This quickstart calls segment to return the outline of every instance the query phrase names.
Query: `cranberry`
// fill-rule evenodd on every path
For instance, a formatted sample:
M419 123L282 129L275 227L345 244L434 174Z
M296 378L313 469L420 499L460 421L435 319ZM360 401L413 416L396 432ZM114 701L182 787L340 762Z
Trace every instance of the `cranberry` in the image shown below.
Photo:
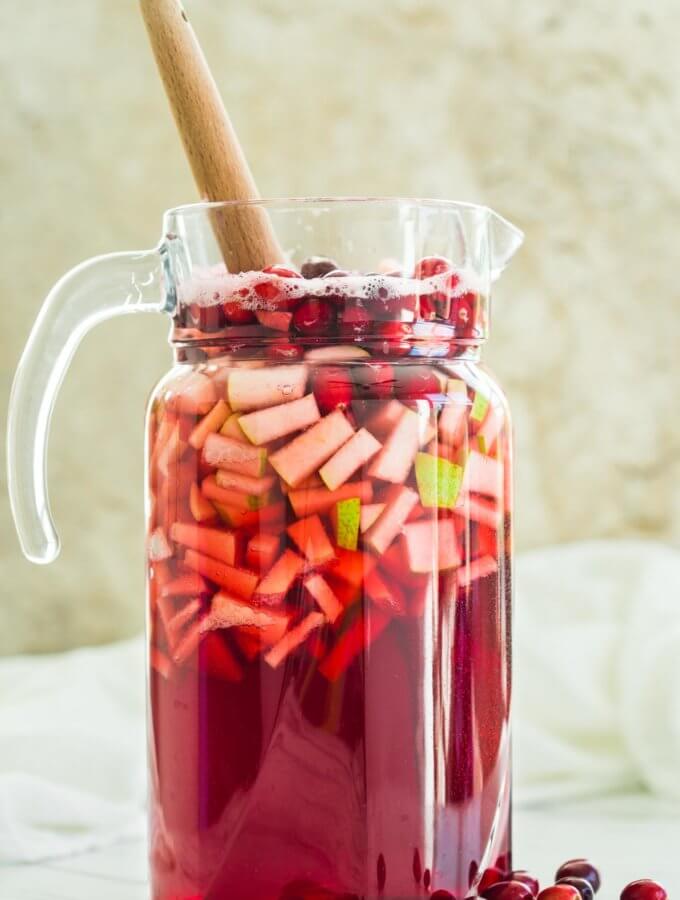
M341 315L340 331L343 336L350 339L359 339L365 336L369 331L371 327L372 321L371 317L365 308L357 305L344 308Z
M253 310L245 308L240 300L230 300L222 304L222 310L229 324L236 325L250 324L256 321L256 317Z
M293 344L286 341L275 341L267 346L267 355L273 359L280 359L293 361L302 358L304 354L304 349L302 346Z
M420 855L419 850L416 848L413 855L412 869L414 880L418 883L420 883L422 876L422 867Z
M448 891L441 889L434 891L430 896L430 900L456 900L454 895Z
M484 896L484 892L494 884L501 882L505 879L505 872L499 868L494 866L486 869L481 878L477 889L480 896Z
M422 280L449 270L453 268L453 264L446 258L439 256L429 256L421 259L416 265L414 272L414 278Z
M423 884L426 890L428 890L431 882L431 874L429 868L426 868L423 875Z
M532 892L532 895L535 896L539 893L540 887L539 881L527 871L523 870L515 870L510 873L508 877L510 881L517 881L522 883L529 887Z
M668 900L668 895L665 889L658 883L647 879L643 879L631 883L625 887L620 896L620 900Z
M312 298L304 301L298 306L293 315L293 325L301 334L318 336L329 334L333 329L335 318L333 309L327 301L319 300Z
M566 884L576 888L579 892L582 900L593 900L595 893L589 881L583 878L579 878L575 876L569 876L559 879L557 882L558 885Z
M485 900L532 900L535 896L527 885L521 882L511 881L499 881L485 889L480 895Z
M426 399L432 395L441 394L441 385L438 377L432 369L418 365L396 367L395 374L396 378L395 395L400 399L409 400Z
M392 395L394 383L394 375L392 367L386 363L367 362L355 366L352 373L355 386L359 399L385 399Z
M549 886L539 893L537 900L580 900L580 894L577 888L564 884Z
M276 275L282 278L294 278L298 279L302 277L300 273L293 269L279 264L274 264L263 269L263 272Z
M582 878L589 882L595 894L599 891L601 884L601 879L597 868L587 860L583 858L578 858L565 862L557 871L555 877L556 881L569 877L573 877Z
M409 323L401 322L386 322L379 325L377 329L381 339L380 348L384 355L399 357L404 356L409 354L411 347L410 340L413 336L413 328Z
M455 326L457 335L461 337L469 337L474 336L477 322L477 309L478 299L477 295L471 292L467 292L461 295L451 298L451 308L449 316L449 321Z
M339 269L337 263L331 259L322 257L313 256L304 261L301 267L301 274L306 279L320 278L332 271Z
M347 369L337 366L325 366L317 369L312 376L312 388L321 411L327 413L339 407L346 407L352 402L353 387L351 378Z

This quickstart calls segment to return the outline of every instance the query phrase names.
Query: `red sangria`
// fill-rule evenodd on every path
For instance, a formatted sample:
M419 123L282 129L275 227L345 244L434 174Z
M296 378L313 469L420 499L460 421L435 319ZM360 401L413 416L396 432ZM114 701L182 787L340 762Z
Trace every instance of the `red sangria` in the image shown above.
M406 900L479 896L511 872L509 740L512 559L511 435L507 407L500 389L478 359L487 334L490 288L522 241L520 233L485 207L433 201L302 200L260 202L288 260L260 271L228 273L212 229L216 216L227 216L235 204L198 204L166 213L163 238L156 250L98 258L73 270L52 291L31 336L16 378L9 422L10 493L25 555L45 563L59 552L43 479L48 422L61 377L82 334L106 317L139 310L170 313L175 366L154 391L148 411L147 458L150 818L152 900Z

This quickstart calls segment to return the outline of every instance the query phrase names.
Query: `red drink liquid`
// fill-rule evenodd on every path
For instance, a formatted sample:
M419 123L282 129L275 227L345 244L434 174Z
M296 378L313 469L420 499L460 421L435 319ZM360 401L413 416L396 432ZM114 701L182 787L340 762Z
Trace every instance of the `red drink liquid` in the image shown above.
M221 333L212 328L209 343L190 346L183 358L204 360L175 371L158 389L150 414L150 673L153 900L324 900L332 898L411 900L443 888L459 899L474 891L475 875L501 858L509 869L510 538L509 427L504 401L492 379L472 361L475 351L451 342L446 359L413 358L402 332L394 347L363 332L355 343L369 352L362 358L337 349L337 359L254 364L229 355ZM312 287L303 317L311 335L307 348L316 348ZM234 333L210 306L183 330L209 321Z

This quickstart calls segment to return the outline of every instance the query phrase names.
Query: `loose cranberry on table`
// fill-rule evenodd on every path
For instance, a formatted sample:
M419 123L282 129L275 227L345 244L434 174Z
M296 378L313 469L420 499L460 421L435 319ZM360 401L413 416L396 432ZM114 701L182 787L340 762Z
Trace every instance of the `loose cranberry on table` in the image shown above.
M540 887L539 880L525 870L514 870L508 876L508 880L513 881L517 881L526 885L532 891L532 895L535 896L539 893Z
M328 336L334 331L335 315L334 309L327 300L309 299L304 301L294 310L292 322L295 330L304 335L313 336Z
M479 894L483 896L486 889L499 882L506 880L506 874L504 870L498 867L494 866L486 869L482 875L477 889Z
M546 888L539 893L537 900L581 900L580 894L577 888L569 885L562 884L560 885L554 885Z
M646 879L642 879L631 883L625 887L620 896L620 900L668 900L668 894L664 888L656 882Z
M479 895L486 900L534 900L535 895L527 885L521 882L504 880L496 883L487 888Z
M561 865L557 871L555 877L556 882L563 878L572 877L582 878L589 882L595 894L599 891L601 884L601 878L598 870L591 862L584 858L578 858L569 860Z
M566 884L574 887L578 890L582 900L593 900L595 893L590 882L583 878L579 878L574 876L564 877L555 882L559 885Z
M339 407L345 408L351 403L353 394L353 385L350 374L347 369L339 366L324 366L315 370L312 376L312 388L321 413L328 413Z

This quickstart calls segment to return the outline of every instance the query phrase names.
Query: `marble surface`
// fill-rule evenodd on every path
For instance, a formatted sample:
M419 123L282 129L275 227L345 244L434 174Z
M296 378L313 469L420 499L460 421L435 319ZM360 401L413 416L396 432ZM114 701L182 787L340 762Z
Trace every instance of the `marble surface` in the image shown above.
M498 289L488 358L506 388L515 412L518 467L517 537L520 548L583 537L642 534L677 541L680 537L680 427L676 400L680 386L680 297L676 265L680 188L677 176L680 62L675 31L667 25L677 11L676 0L582 2L485 0L477 4L453 4L448 0L383 0L312 4L296 0L253 0L243 4L186 0L264 195L341 194L435 195L488 202L526 230L527 245ZM104 251L152 246L158 238L162 209L195 197L146 43L135 0L70 0L66 3L0 0L0 10L12 25L0 38L0 170L3 180L0 239L7 264L0 268L0 419L4 418L11 376L46 289L72 264ZM142 415L145 396L168 363L165 323L142 317L107 324L89 338L72 367L56 411L50 457L50 483L64 548L60 561L47 571L22 561L11 530L5 491L0 491L0 568L4 574L0 653L56 649L135 633L142 619Z
M680 875L677 864L677 820L651 817L642 820L621 815L609 817L586 807L570 810L518 811L515 818L515 857L517 864L529 868L547 884L559 864L566 858L580 856L585 852L602 867L603 884L597 900L617 900L623 884L644 874L661 880L672 898L680 892ZM91 900L95 895L98 900L148 900L148 893L145 843L137 841L46 864L0 868L0 884L3 900Z

